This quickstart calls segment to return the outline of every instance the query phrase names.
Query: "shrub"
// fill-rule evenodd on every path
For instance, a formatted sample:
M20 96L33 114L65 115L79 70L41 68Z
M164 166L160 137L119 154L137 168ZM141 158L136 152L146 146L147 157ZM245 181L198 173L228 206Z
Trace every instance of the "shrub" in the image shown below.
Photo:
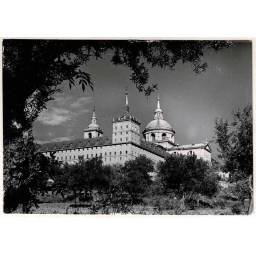
M215 194L218 189L217 180L217 176L210 173L208 163L200 159L197 159L195 155L191 156L177 155L171 155L164 162L159 165L159 170L158 177L163 186L163 190L166 195L170 189L177 192L176 193L181 195L188 192L200 193L204 195L211 196Z

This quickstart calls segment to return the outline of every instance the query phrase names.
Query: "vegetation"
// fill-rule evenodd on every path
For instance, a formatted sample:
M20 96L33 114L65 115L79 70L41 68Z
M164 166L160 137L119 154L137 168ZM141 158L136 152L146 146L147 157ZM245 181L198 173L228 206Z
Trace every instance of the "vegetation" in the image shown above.
M234 190L236 191L237 197L243 200L247 198L250 202L248 210L249 214L252 210L252 206L253 190L252 188L253 160L252 119L252 108L250 104L242 110L237 110L233 112L233 118L232 122L228 122L227 120L219 119L216 120L216 141L219 146L219 156L223 162L222 169L225 172L229 172L231 175L231 181L235 182L236 185Z
M49 177L48 173L50 165L50 159L41 154L36 151L35 145L31 136L26 137L18 140L14 143L5 146L4 163L4 212L9 213L17 209L21 204L23 213L28 213L32 206L38 206L38 200L37 195L47 192L47 181Z
M198 193L210 196L214 195L217 191L217 176L213 174L209 171L208 163L198 158L194 155L190 156L178 155L170 155L165 162L160 163L159 170L159 179L163 186L164 191L165 195L169 191L175 191L176 194L181 195L187 192Z

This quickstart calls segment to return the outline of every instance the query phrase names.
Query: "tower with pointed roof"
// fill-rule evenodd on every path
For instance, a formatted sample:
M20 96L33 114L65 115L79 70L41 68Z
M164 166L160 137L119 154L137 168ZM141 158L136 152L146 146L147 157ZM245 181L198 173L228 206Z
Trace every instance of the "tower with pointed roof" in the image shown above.
M126 88L125 97L125 109L124 114L116 118L113 118L113 124L112 139L112 143L115 144L123 143L132 142L136 144L140 144L140 121L138 121L135 117L131 115L129 106L128 97L128 92Z
M168 122L164 120L163 113L163 112L160 106L160 97L158 93L157 102L157 107L154 113L154 120L148 123L148 124L143 132L143 135L146 141L155 143L167 149L172 147L176 145L175 142L175 132L171 126Z
M97 121L95 107L94 105L92 116L91 122L86 130L85 128L84 131L84 139L99 137L103 136L103 132L100 127L98 123L97 125Z

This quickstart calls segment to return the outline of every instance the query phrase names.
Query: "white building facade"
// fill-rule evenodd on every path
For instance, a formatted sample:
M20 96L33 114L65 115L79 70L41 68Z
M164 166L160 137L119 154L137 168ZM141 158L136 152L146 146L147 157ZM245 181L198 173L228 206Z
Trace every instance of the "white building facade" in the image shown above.
M65 163L73 164L81 160L88 160L95 157L100 157L105 165L124 164L127 160L132 160L141 155L143 155L151 159L155 165L160 161L164 161L170 154L177 154L190 155L194 154L199 158L211 162L211 150L209 144L205 143L185 145L179 145L175 143L175 131L168 122L164 120L162 109L160 107L160 98L157 99L157 107L155 111L154 118L146 127L141 138L141 124L130 112L128 100L128 95L126 92L125 99L125 110L124 114L116 118L113 118L112 129L112 136L111 140L104 136L103 137L103 132L97 122L95 108L93 109L92 120L88 127L84 131L83 139L79 139L70 141L48 143L40 145L40 151L44 153L47 156L53 153L58 161Z

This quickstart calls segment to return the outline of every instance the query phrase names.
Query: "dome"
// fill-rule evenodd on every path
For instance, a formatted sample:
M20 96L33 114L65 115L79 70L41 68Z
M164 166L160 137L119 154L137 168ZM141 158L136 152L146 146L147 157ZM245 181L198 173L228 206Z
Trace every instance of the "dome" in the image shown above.
M148 123L148 124L145 129L145 133L146 131L157 130L166 130L173 131L173 129L170 124L166 121L162 119L156 119L152 121Z
M95 123L91 123L90 125L89 123L88 129L92 130L97 129L101 128L100 127L99 125Z

